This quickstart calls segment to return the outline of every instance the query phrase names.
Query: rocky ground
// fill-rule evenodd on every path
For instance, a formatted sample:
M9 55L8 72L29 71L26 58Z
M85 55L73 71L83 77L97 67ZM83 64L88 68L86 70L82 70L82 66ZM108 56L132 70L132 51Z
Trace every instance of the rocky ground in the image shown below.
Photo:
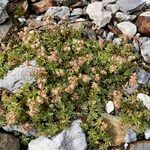
M83 150L87 149L94 150L103 149L120 150L124 149L135 150L150 150L150 62L150 0L104 0L100 1L96 0L18 0L0 0L0 51L1 55L0 60L0 88L2 92L6 90L7 92L15 94L23 87L24 83L34 84L38 79L34 76L28 76L39 68L39 63L37 63L38 57L32 55L39 55L46 59L47 55L43 53L42 48L40 52L36 52L36 44L42 39L46 40L42 44L47 42L49 36L43 35L43 31L53 31L57 27L63 30L65 27L84 31L84 36L91 41L95 41L101 45L104 54L109 48L104 43L110 43L114 45L116 49L126 48L125 45L128 44L132 47L132 51L136 56L124 53L122 53L119 57L116 50L109 51L109 53L113 53L112 57L103 56L102 60L107 60L108 62L112 59L123 68L121 65L126 65L130 63L129 67L138 66L125 84L120 86L121 89L114 90L112 95L113 99L108 96L108 100L103 103L105 105L99 117L107 124L106 128L109 136L111 136L112 144L104 134L98 134L99 130L98 129L90 135L92 140L92 134L94 138L94 144L103 143L103 139L97 140L95 135L101 136L106 138L106 147L99 146L94 148L89 146L90 141L87 137L90 131L88 128L80 126L81 122L84 122L84 117L75 118L70 122L69 127L65 128L53 136L44 134L44 132L40 132L43 134L38 134L35 128L31 128L26 121L27 119L21 123L17 123L12 121L15 117L10 113L12 117L7 117L7 109L10 111L15 110L5 105L13 102L4 101L5 97L1 93L1 100L2 108L0 108L1 119L6 117L7 123L0 123L1 127L0 138L0 150L17 150L21 149L36 150ZM34 53L28 52L25 57L21 52L14 57L13 51L9 50L17 47L14 43L15 40L19 46L23 42L31 45L31 51ZM130 99L131 103L125 100L121 106L116 99L121 99L122 95L126 99ZM27 140L26 145L22 146L20 138L20 134ZM116 76L114 67L111 63L110 71L109 72ZM15 103L13 107L25 106L21 103ZM79 77L88 81L88 76L81 76ZM95 119L89 123L99 126L98 122L94 123ZM52 60L57 55L55 53L50 55ZM35 59L25 59L27 56ZM1 112L1 109L6 109L6 112ZM73 60L73 67L76 67L75 62ZM29 36L30 34L34 34L34 38ZM120 118L120 115L124 119L124 123ZM110 87L113 86L113 82L110 82ZM99 81L99 76L98 77L94 80ZM63 72L59 72L60 76L64 73ZM103 70L104 75L107 70ZM122 83L122 79L117 81ZM139 100L139 104L134 102ZM107 48L103 49L104 44ZM8 62L7 63L5 57L7 57ZM22 60L18 57L23 57L23 60ZM123 94L119 92L117 91L123 91ZM137 118L132 116L133 113ZM93 49L97 50L93 45ZM65 54L69 51L65 50ZM32 106L28 104L30 109ZM136 109L132 109L135 105ZM141 128L141 132L137 127ZM89 104L94 106L94 103ZM31 139L28 141L28 136ZM28 93L33 92L29 90ZM59 38L58 41L62 42ZM43 63L45 67L47 66Z

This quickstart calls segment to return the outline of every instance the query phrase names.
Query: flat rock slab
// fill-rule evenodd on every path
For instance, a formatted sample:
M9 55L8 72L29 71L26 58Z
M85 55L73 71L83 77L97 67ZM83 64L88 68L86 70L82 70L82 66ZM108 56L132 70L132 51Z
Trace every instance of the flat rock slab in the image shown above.
M150 140L148 141L144 140L146 141L142 141L131 144L129 150L150 150Z
M61 132L61 133L50 139L47 137L40 137L36 139L31 141L28 146L28 150L86 150L87 146L85 135L80 126L81 121L79 120L77 120L73 122L71 127L68 129Z
M20 146L19 139L14 138L12 135L4 134L5 133L0 133L0 150L20 150Z
M116 4L117 4L122 12L129 14L133 12L137 11L143 8L146 4L145 0L118 0Z
M31 83L35 82L35 77L31 76L31 74L36 68L36 61L32 61L28 63L25 63L11 71L9 71L5 77L3 78L5 79L0 79L0 88L4 88L12 92L16 92L18 89L22 87L25 82L27 82Z

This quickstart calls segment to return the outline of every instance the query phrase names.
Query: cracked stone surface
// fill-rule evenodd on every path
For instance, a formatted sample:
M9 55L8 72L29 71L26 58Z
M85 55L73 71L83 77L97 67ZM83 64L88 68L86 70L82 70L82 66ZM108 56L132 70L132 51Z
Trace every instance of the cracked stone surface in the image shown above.
M28 150L61 150L86 150L87 146L85 135L80 126L81 121L80 120L76 120L75 122L74 120L70 128L66 130L64 130L59 134L51 138L51 139L47 137L43 137L43 136L31 141L28 146Z
M22 87L25 82L27 82L31 83L35 82L35 77L31 76L31 73L35 70L37 65L36 66L36 61L32 60L34 61L32 61L28 63L29 64L25 63L20 66L16 68L11 71L9 71L3 79L0 79L0 88L4 88L10 91L11 92L15 92L20 88Z

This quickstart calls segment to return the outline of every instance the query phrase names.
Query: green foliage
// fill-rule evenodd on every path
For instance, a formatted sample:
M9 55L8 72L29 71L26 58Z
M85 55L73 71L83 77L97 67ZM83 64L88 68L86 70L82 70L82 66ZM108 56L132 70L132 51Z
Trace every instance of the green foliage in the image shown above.
M82 120L82 126L87 136L87 141L89 146L89 150L106 149L111 145L112 141L105 129L104 123L101 119L101 113L105 112L105 106L108 100L113 100L112 94L114 90L122 89L122 87L128 80L138 66L132 62L137 57L132 53L132 48L129 44L125 44L120 47L112 44L113 43L104 43L103 45L97 41L92 41L88 39L84 38L82 31L76 31L56 29L53 31L34 32L24 31L19 35L22 40L21 44L13 43L11 47L4 50L0 56L0 76L2 77L8 70L12 69L25 61L35 59L38 64L38 68L34 73L37 79L36 83L32 85L26 84L15 94L3 92L2 105L6 115L4 121L8 124L14 124L26 122L36 129L39 135L55 135L68 127L72 120L79 118ZM126 110L128 107L128 103L126 100L122 105L122 109L121 116L127 120L127 122L133 121L133 124L142 126L142 123L135 119L141 119L143 109L140 108L135 112L130 111L131 119L126 117ZM149 121L145 113L144 122ZM133 120L132 115L137 115Z

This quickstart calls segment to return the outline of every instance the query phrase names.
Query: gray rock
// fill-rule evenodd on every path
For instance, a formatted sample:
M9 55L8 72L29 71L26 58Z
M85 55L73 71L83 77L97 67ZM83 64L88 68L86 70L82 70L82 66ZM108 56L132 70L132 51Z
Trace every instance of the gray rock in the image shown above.
M6 21L6 19L10 18L9 17L6 10L7 5L9 1L7 0L1 0L0 3L0 24L1 24Z
M111 4L117 2L117 0L103 0L103 5L105 6L109 4Z
M75 10L74 8L71 14L71 16L75 16L79 15L79 16L83 15L83 9L81 8L76 8Z
M0 43L1 41L7 34L12 25L11 21L8 21L2 24L0 24Z
M118 24L117 25L117 26L119 29L124 35L132 38L137 32L137 28L136 25L135 25L132 23L128 21L123 21L125 22L122 22Z
M140 36L139 41L141 45L150 40L150 38L148 37L141 37Z
M134 130L129 130L126 135L125 138L125 143L131 143L137 141L137 137L136 132L132 131Z
M125 93L130 95L131 94L137 90L140 89L141 86L139 84L135 84L137 85L130 87L130 86L125 88L124 91L125 89Z
M141 102L142 100L143 105L150 110L150 97L147 95L142 93L138 93L137 96L137 100L138 98Z
M35 77L34 77L29 74L32 73L36 68L36 61L32 61L28 63L31 65L27 65L27 63L25 63L11 71L9 71L5 77L3 78L5 79L0 79L0 88L4 88L12 92L16 92L18 89L22 87L25 82L27 82L31 83L35 82Z
M68 7L64 6L60 7L51 7L46 11L45 16L56 16L60 18L61 19L68 19L70 15L70 9Z
M111 18L112 18L111 13L112 12L106 11L103 7L103 3L101 2L96 2L89 4L87 7L86 11L89 16L99 28L103 27L110 22Z
M138 40L133 39L133 43L134 49L136 52L140 52L140 45Z
M144 132L145 138L145 139L149 140L150 138L150 129L148 129Z
M121 41L123 41L119 38L114 38L113 43L115 45L119 45L117 46L121 45Z
M20 150L20 146L19 139L15 138L11 135L6 134L2 133L0 133L0 150Z
M134 19L138 16L134 15L128 15L126 14L121 12L117 12L115 16L117 18L121 21L129 21Z
M6 126L2 127L5 131L10 132L12 132L16 131L26 135L27 136L35 136L36 138L37 135L35 130L33 129L29 131L23 129L22 126L23 125L9 125L11 126Z
M144 44L141 45L141 54L144 59L145 62L150 63L150 40L147 41L142 43Z
M137 81L139 84L143 84L143 85L148 83L148 82L150 78L150 73L149 73L144 70L140 70L137 74Z
M133 12L140 10L146 5L146 2L143 0L118 0L116 3L119 7L121 11L125 13L130 14Z
M109 101L106 105L106 112L110 114L110 113L114 111L114 105L112 101Z
M19 19L18 17L19 23L20 21L21 26L25 24L26 23L26 19L24 17L20 17Z
M87 146L85 135L80 126L80 122L82 121L77 120L73 122L71 127L68 129L63 131L59 134L54 137L53 137L50 139L46 137L40 137L32 141L28 144L28 150L61 150L86 150Z
M118 5L114 4L109 4L106 6L106 10L112 12L110 13L115 14L119 9Z
M113 39L114 33L112 32L110 32L107 34L106 41L111 41Z

